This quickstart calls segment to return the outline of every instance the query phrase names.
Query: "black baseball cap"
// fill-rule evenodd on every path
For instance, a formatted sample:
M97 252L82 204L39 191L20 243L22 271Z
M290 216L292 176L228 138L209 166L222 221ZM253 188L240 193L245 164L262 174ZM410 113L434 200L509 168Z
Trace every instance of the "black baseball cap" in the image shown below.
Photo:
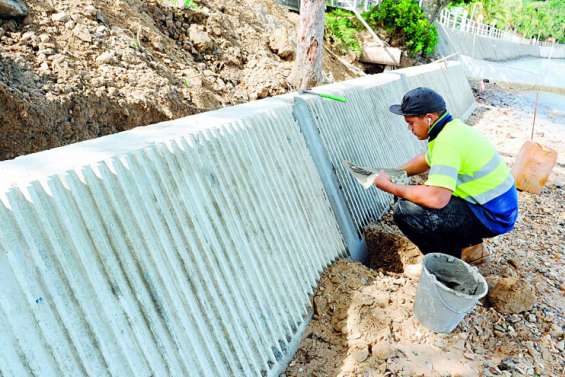
M442 112L446 110L446 105L445 101L441 95L431 89L423 87L418 87L407 92L403 97L400 105L396 104L389 107L389 110L393 113L399 115L421 115L436 112Z

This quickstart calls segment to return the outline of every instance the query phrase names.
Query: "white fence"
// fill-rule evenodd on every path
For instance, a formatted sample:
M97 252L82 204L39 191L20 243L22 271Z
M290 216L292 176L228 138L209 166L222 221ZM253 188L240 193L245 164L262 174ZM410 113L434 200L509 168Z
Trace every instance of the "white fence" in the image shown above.
M530 39L523 38L516 34L498 29L494 26L477 22L469 18L466 14L453 12L447 9L442 9L438 22L446 27L453 29L471 33L476 35L495 39L499 39L516 43L548 47L555 45L554 43L539 41L534 38Z

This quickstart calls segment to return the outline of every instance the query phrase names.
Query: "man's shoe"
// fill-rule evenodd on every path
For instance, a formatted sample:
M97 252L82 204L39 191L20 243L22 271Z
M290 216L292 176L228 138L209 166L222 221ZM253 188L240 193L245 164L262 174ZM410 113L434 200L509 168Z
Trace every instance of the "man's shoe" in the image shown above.
M462 249L461 255L461 259L467 263L474 265L478 265L483 263L487 261L489 256L488 250L484 247L483 243L478 243L480 244L473 245Z

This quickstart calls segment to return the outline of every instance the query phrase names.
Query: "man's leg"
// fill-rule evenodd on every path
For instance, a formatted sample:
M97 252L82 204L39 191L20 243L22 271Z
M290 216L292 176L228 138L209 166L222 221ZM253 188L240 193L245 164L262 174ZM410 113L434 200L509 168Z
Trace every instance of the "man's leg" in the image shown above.
M394 210L394 221L403 233L425 254L433 252L440 252L460 258L462 248L481 243L483 238L491 236L486 228L474 215L463 200L453 196L448 205L441 209L432 209L423 207L409 201L401 199L396 204Z

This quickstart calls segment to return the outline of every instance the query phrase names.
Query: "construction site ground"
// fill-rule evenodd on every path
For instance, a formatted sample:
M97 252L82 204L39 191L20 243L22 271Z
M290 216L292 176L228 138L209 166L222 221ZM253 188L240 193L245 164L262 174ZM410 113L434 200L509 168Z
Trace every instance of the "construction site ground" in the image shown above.
M285 377L303 376L565 376L564 328L565 324L565 281L563 261L565 257L565 136L565 113L548 100L539 102L534 140L558 150L559 159L547 187L539 194L519 192L520 214L515 229L510 233L486 241L487 248L492 254L491 260L479 268L492 290L497 282L516 285L506 293L501 310L513 311L524 310L518 313L506 313L495 309L488 298L482 299L473 312L467 316L451 334L434 333L421 325L414 316L413 306L418 282L417 276L403 271L404 265L416 263L421 257L417 248L402 236L389 214L379 223L368 228L366 234L369 253L369 266L346 260L335 262L322 276L313 298L314 318L306 330L298 351L284 374ZM481 92L479 83L473 83L478 106L468 122L490 137L510 165L513 161L522 143L530 138L535 99L531 93L516 92L507 84L504 89L493 83L486 84L485 90Z

